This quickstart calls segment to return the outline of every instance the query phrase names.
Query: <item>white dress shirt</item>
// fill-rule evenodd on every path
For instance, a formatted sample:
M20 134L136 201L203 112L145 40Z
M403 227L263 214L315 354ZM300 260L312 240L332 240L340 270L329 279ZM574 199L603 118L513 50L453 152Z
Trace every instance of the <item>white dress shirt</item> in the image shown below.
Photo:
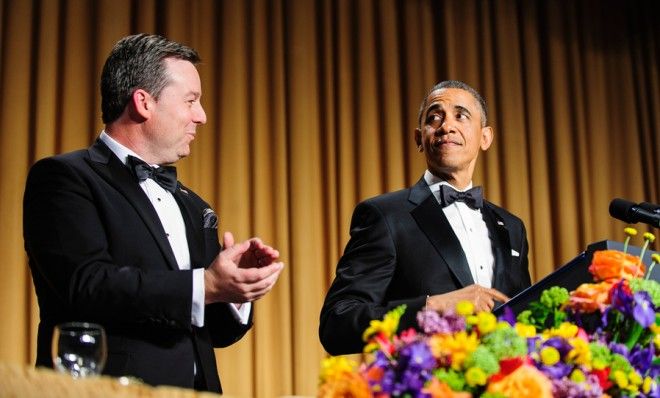
M472 209L463 202L457 201L442 209L459 241L467 260L473 280L479 285L490 288L492 284L494 261L493 251L488 229L484 220L480 209ZM424 178L436 199L442 204L439 191L441 185L448 185L458 191L455 187L426 170ZM471 182L465 190L472 188Z
M164 189L152 179L150 178L138 183L151 202L158 215L176 259L179 270L191 270L190 255L186 234L186 227L179 207L172 193ZM200 327L204 326L205 295L204 284L204 268L197 268L193 271L193 292L191 314L191 324ZM99 137L125 165L129 155L142 159L135 153L115 140L103 131ZM251 303L245 303L238 308L234 305L229 305L235 317L243 324L247 324ZM157 164L152 167L159 167Z

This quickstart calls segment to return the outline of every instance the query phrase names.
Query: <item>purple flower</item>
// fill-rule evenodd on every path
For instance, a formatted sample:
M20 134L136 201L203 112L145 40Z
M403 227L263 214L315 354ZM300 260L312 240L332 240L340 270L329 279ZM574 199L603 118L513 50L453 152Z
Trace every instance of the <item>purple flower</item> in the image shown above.
M612 287L611 294L611 307L617 310L625 315L631 315L631 311L633 302L633 298L629 291L626 287L623 282L619 282Z
M423 388L426 381L430 379L430 374L427 372L420 372L416 370L409 368L403 372L401 379L400 385L400 389L404 392L420 392Z
M551 379L559 379L565 377L569 375L573 369L573 366L562 362L557 362L556 364L549 366L550 365L537 364L537 368L545 374Z
M553 337L542 343L541 348L548 347L552 347L558 350L560 354L561 358L564 358L567 353L573 348L564 338L558 337Z
M642 327L647 328L655 322L655 311L649 295L646 291L641 291L634 294L633 299L635 304L632 310L632 314L634 318Z
M650 344L647 348L639 347L634 347L630 354L627 358L632 366L641 374L644 375L648 373L653 377L657 376L658 371L657 366L655 367L652 366L655 352L653 344ZM650 373L656 373L652 375Z
M382 392L387 393L393 393L395 389L396 375L395 371L392 369L386 369L381 380L380 385Z
M538 336L535 336L527 338L527 349L528 353L531 353L536 351L537 344L540 340L540 337Z
M602 396L603 392L595 376L590 376L584 383L577 383L567 378L555 379L552 380L552 394L554 398L599 398Z
M416 342L404 347L400 352L400 360L401 366L406 368L415 372L422 370L432 370L436 364L436 360L433 355L428 346L425 342Z
M516 316L512 309L508 306L504 306L504 311L502 315L500 316L499 320L507 322L510 326L515 326L516 322Z
M383 351L378 350L375 353L374 359L371 365L371 367L379 367L384 369L390 366L390 360L387 356Z
M448 311L443 315L441 315L435 311L431 310L423 310L417 313L417 320L420 327L426 334L433 334L435 333L448 334L460 331L465 329L465 321L463 317L455 314L455 313Z
M619 354L627 358L628 358L629 352L629 351L626 345L614 342L612 342L608 345L610 350L613 353Z

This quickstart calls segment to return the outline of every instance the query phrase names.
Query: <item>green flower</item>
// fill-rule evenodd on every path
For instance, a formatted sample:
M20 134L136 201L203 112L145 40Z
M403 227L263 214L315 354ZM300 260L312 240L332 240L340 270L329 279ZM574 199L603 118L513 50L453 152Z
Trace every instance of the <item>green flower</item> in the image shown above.
M490 350L497 359L498 361L502 359L527 355L527 343L526 339L518 335L514 328L500 328L483 337L482 344Z
M463 391L466 383L465 377L462 372L458 372L452 369L439 368L434 372L434 376L440 381L446 384L454 391Z
M550 288L543 291L540 298L540 302L544 305L549 308L556 308L567 302L569 299L569 294L566 288L555 286Z
M507 398L506 396L500 393L496 393L486 392L480 396L482 397L480 398Z
M611 355L611 365L610 363L611 373L612 373L618 370L622 371L626 376L633 368L627 359L623 355L615 353Z
M660 307L660 283L654 280L650 279L644 279L634 278L629 281L630 287L633 293L644 291L648 293L655 307Z
M611 360L611 353L609 348L600 343L596 342L589 343L589 345L592 356L592 367L597 370L601 370L607 367Z
M485 372L480 368L476 367L472 367L467 369L465 373L465 379L468 385L472 387L485 385L487 381L487 376Z
M464 363L465 368L471 368L476 367L481 369L485 372L486 376L490 376L496 373L500 370L499 362L495 355L487 348L483 346L478 346L467 358Z

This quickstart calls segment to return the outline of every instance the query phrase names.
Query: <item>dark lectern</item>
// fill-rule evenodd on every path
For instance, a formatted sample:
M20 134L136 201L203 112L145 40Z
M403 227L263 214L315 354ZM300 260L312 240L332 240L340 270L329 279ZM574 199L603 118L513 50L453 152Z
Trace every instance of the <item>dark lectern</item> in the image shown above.
M593 278L588 269L592 259L593 253L600 250L616 250L623 251L623 243L608 240L597 242L589 245L586 250L564 265L535 284L515 296L505 303L498 306L492 312L498 316L502 314L505 307L509 307L515 314L518 314L527 308L529 303L538 300L543 291L553 286L560 286L566 288L569 292L575 289L583 283L589 283L593 282ZM647 250L642 261L646 264L647 273L648 268L651 263L651 255L656 252ZM660 282L660 264L653 269L650 278ZM627 249L627 253L638 256L641 252L641 248L629 245Z

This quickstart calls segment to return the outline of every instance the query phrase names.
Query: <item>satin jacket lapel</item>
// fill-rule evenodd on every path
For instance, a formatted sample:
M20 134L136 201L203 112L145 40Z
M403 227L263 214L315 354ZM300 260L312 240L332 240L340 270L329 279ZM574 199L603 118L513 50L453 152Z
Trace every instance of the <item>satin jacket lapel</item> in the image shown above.
M188 192L181 188L180 183L173 195L180 208L186 227L186 235L190 254L191 268L197 268L204 267L204 260L202 256L204 252L204 243L202 225L203 227L203 221L201 217L195 209Z
M506 226L501 218L493 211L488 203L484 201L484 206L482 210L483 217L488 229L490 239L492 244L495 261L493 273L493 282L492 287L500 291L507 291L508 279L506 275L506 265L511 263L511 245L508 232Z
M473 279L470 272L466 257L458 240L450 224L436 198L430 191L423 177L416 185L411 188L411 193L409 199L414 203L420 203L410 213L416 221L420 228L426 235L433 245L442 259L446 264L462 286L467 286L474 283Z
M128 169L112 152L102 141L98 140L87 150L90 156L89 163L92 169L102 178L125 196L127 200L136 210L151 233L158 245L168 265L171 269L178 269L177 262L158 215L153 206Z

